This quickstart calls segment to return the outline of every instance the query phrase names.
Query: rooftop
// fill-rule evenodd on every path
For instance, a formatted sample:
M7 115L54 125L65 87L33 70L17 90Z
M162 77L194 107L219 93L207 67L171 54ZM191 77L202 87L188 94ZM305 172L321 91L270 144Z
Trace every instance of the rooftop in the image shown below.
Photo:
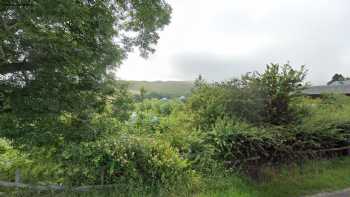
M345 80L347 81L337 81L330 83L332 84L321 86L313 86L304 90L303 93L307 95L319 95L327 93L334 93L345 94L350 95L350 80Z

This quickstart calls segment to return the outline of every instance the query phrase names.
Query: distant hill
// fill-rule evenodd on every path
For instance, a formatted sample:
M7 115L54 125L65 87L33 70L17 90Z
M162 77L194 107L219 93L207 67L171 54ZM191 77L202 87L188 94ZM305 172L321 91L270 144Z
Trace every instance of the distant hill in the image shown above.
M189 95L193 86L193 82L187 81L127 81L129 84L129 88L131 92L138 95L142 86L145 88L146 92L146 96L151 97L159 97L157 98L166 97L170 97L170 98Z

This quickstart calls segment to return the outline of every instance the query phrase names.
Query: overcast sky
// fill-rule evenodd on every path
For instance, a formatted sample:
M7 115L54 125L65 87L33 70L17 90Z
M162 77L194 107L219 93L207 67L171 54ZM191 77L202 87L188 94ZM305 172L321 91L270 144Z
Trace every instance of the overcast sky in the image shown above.
M309 71L308 80L314 84L322 84L329 80L334 73L341 73L350 77L350 0L216 0L168 0L173 9L171 24L160 33L160 38L156 52L147 59L140 58L137 52L130 54L128 59L120 67L116 75L122 79L135 80L193 80L201 73L207 80L223 80L239 76L250 71L262 71L267 63L285 63L289 61L292 66L297 68L301 65L306 65Z

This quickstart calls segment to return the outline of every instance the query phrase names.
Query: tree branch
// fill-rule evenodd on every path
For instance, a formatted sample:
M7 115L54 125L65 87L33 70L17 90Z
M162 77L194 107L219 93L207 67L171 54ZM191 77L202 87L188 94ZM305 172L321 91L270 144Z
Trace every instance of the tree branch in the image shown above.
M31 64L26 62L20 62L18 63L8 63L0 64L0 75L3 75L8 74L25 70L25 71L29 71L33 69L35 67Z

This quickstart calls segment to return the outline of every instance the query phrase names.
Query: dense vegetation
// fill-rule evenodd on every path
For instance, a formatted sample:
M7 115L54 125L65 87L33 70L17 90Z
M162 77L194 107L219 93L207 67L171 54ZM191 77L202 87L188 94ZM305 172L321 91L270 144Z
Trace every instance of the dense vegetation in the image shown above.
M306 75L305 68L295 69L289 65L269 64L263 73L254 72L228 81L209 83L199 76L190 93L184 92L189 97L177 98L177 93L169 94L173 99L164 100L148 97L159 97L147 94L147 87L141 86L139 98L129 92L128 84L114 79L107 71L121 63L129 51L136 47L140 49L142 56L154 51L153 45L157 42L159 30L169 23L171 8L164 0L141 1L137 0L54 1L34 0L26 2L18 0L1 2L0 62L0 180L13 181L16 169L21 169L23 183L74 186L111 184L120 189L119 195L128 195L130 191L139 191L156 195L197 195L219 177L222 182L233 179L244 187L250 187L250 180L260 180L263 173L253 169L275 168L312 159L326 159L335 156L319 150L350 145L350 98L339 95L325 95L316 99L304 98L301 92L307 85L304 80Z
M13 180L15 169L22 168L23 180L30 183L61 184L74 186L85 185L111 184L122 185L127 184L129 188L143 188L142 192L149 190L153 192L170 192L181 187L187 194L200 192L203 185L219 176L224 180L236 177L240 173L259 181L263 176L264 172L253 170L258 168L273 167L294 163L298 164L307 160L329 158L335 156L316 152L319 150L350 145L350 123L349 118L350 98L339 95L325 95L318 99L305 98L299 93L305 86L304 80L305 72L303 68L296 70L288 65L271 64L267 66L265 72L246 75L239 79L215 83L208 83L202 79L197 80L190 96L185 101L178 98L167 100L155 99L133 100L125 85L118 83L109 84L119 92L101 111L90 114L91 118L86 126L94 132L92 137L76 134L76 130L81 129L65 116L60 117L60 124L65 127L54 127L50 124L40 128L31 127L24 129L32 130L33 135L15 133L16 129L9 116L1 116L1 153L4 161L1 165L2 170L0 175L2 179ZM255 162L251 163L251 158L258 158ZM241 184L249 184L245 179Z

